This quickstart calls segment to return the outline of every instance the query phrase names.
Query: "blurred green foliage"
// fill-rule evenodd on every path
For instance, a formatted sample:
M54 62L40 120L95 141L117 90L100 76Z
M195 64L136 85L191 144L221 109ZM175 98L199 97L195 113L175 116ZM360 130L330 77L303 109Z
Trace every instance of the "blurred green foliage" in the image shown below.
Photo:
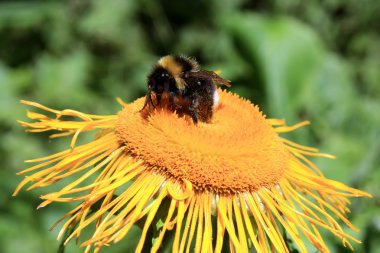
M196 57L205 69L222 71L222 76L233 81L232 90L260 105L264 112L270 117L286 118L290 124L307 119L313 122L311 126L288 137L304 144L317 146L323 151L337 155L337 160L313 159L329 177L370 192L374 195L373 199L353 200L350 218L362 231L355 234L364 243L356 246L356 252L380 252L380 184L380 36L380 1L365 0L255 1L242 0L236 1L221 0L203 1L123 1L58 0L54 1L0 1L0 162L0 252L7 253L21 252L44 253L56 252L59 244L55 239L58 229L48 234L47 229L71 207L67 205L52 205L37 212L38 197L46 189L23 193L12 199L11 194L20 180L14 173L26 167L23 160L49 154L68 147L68 140L48 140L45 134L25 134L15 120L25 120L25 107L19 104L20 99L32 100L57 109L69 108L96 114L115 114L120 107L113 98L120 97L125 101L131 101L144 95L146 88L146 76L154 62L161 56L171 53L179 53ZM126 240L110 248L109 252L131 252L127 241L139 235L137 229ZM346 252L338 240L326 235L332 252ZM70 243L66 252L83 252L75 243Z

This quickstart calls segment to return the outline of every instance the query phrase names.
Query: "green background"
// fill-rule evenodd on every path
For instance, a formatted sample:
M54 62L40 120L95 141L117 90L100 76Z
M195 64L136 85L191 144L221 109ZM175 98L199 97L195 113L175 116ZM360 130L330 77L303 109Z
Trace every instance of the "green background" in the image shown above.
M36 212L40 194L54 188L23 192L14 199L10 196L20 180L14 173L25 168L23 160L39 157L67 148L69 139L49 140L46 134L27 134L15 121L20 119L25 120L25 106L19 104L20 99L32 100L57 109L69 108L94 114L115 114L120 108L114 98L119 97L128 102L144 95L146 88L146 75L159 57L171 53L195 56L206 70L222 70L222 77L233 81L231 90L259 105L268 117L286 118L289 125L308 119L313 125L286 136L302 144L316 146L322 151L336 155L337 160L313 159L328 177L372 193L373 199L352 199L350 220L362 231L355 234L364 244L354 246L357 252L380 252L380 50L380 1L368 0L252 1L202 0L182 1L131 1L121 0L105 1L72 0L68 1L0 1L0 8L0 195L0 253L30 252L34 253L57 252L59 242L55 240L59 229L48 232L49 227L71 207L66 204L54 204ZM126 243L138 235L137 228L129 238L102 252L131 252L131 246ZM348 252L338 240L326 233L326 240L332 252ZM83 252L72 241L65 252Z

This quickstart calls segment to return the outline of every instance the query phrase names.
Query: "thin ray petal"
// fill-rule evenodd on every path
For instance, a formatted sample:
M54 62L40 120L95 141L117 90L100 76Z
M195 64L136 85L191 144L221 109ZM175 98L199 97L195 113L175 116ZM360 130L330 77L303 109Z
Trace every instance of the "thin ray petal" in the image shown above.
M329 252L320 230L324 229L341 240L343 245L352 248L351 242L359 242L354 236L344 231L343 224L355 231L356 227L348 221L350 197L372 197L369 193L354 189L326 177L308 157L318 157L335 158L331 155L320 153L318 149L299 144L279 136L279 133L290 132L309 124L308 120L289 127L283 119L267 119L258 107L234 94L218 90L221 103L215 110L211 122L194 124L189 118L159 107L149 112L142 110L146 99L142 98L132 103L126 103L118 99L122 109L117 115L93 115L70 109L56 110L31 101L21 102L43 112L28 111L27 116L32 122L18 121L29 132L51 132L50 138L69 137L70 144L67 150L44 157L25 161L34 165L17 174L25 176L14 192L15 196L24 188L28 190L50 186L61 180L68 181L55 192L45 192L40 198L44 200L37 208L43 207L54 202L75 202L76 206L53 225L63 222L59 237L70 231L65 237L64 246L72 239L79 241L85 252L100 252L103 246L109 246L123 239L138 221L143 222L142 233L135 250L140 253L148 249L149 233L162 205L167 199L170 206L151 252L157 252L166 246L167 230L173 230L174 239L171 248L172 252L219 252L229 247L231 252L248 253L289 252L287 241L283 238L283 233L290 237L300 252L308 252L307 244L322 252ZM97 131L95 139L85 144L78 145L81 136L89 131ZM83 230L92 231L88 239Z

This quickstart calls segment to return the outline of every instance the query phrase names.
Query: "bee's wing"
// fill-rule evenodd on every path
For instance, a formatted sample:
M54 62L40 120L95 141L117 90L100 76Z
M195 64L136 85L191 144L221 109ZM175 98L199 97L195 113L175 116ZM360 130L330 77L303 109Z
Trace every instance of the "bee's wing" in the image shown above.
M221 77L217 74L215 72L204 70L198 70L200 71L192 72L189 74L194 77L204 78L208 79L206 78L212 79L215 84L221 84L226 86L229 87L231 86L231 82L230 81L225 79Z

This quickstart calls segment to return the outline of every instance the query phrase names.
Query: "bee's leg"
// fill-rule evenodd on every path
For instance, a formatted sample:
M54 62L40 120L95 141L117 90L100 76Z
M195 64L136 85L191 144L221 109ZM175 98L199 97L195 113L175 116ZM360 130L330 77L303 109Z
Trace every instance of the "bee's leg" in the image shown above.
M194 124L197 124L198 122L198 117L195 111L194 110L190 110L190 114L193 120Z
M154 107L155 107L152 100L151 96L151 92L149 91L146 96L145 99L145 101L143 107L140 111L143 111L146 107L149 103L150 104Z
M146 95L145 101L143 106L141 110L139 111L143 111L145 109L149 102L149 95Z
M176 108L175 104L174 103L174 94L175 96L174 92L169 92L169 105L170 105L172 110L175 110Z
M198 100L194 98L193 100L192 98L189 108L190 116L192 117L194 124L197 124L198 122L198 118L197 107L199 104Z
M161 94L156 93L156 97L157 101L156 105L153 105L153 101L151 99L152 103L152 104L154 108L161 103L161 97L162 99Z

